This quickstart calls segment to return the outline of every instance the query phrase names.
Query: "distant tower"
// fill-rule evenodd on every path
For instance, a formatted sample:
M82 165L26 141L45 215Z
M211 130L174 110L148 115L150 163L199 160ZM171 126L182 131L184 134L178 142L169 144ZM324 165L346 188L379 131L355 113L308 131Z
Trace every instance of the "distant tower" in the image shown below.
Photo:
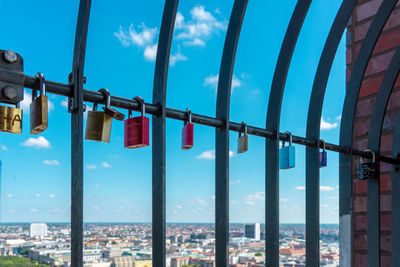
M245 237L250 238L252 238L256 240L260 240L260 224L258 223L254 223L252 224L245 224Z
M30 237L46 237L47 235L47 225L43 223L31 223L30 228Z

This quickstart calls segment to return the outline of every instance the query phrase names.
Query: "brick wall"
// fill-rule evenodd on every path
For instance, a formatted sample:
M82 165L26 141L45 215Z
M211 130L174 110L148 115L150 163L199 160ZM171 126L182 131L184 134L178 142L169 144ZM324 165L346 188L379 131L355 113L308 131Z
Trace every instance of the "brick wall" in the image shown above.
M367 149L367 138L370 120L378 91L384 76L385 71L388 66L396 48L400 43L400 3L398 3L385 26L383 31L377 43L365 74L360 93L357 105L355 126L354 131L354 147L360 149ZM367 203L366 194L367 190L366 181L358 181L358 167L359 159L354 157L353 186L353 230L354 234L353 239L354 266L359 267L367 266L367 237L366 233L367 227L367 219L366 215ZM382 2L382 0L364 0L359 2L353 14L351 22L348 26L346 60L347 68L346 73L348 82L353 64L374 15ZM380 187L381 195L380 199L381 225L381 265L387 267L391 266L391 176L390 174L391 166L387 164L381 164L381 170ZM390 156L393 139L393 133L397 112L400 108L400 77L398 77L386 112L381 141L381 153Z

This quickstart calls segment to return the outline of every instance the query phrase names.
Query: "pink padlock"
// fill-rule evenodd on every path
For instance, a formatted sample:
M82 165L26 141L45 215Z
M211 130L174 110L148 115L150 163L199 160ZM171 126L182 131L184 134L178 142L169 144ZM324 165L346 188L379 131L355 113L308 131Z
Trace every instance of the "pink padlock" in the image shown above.
M190 108L187 108L186 110L187 120L185 120L184 125L182 129L182 142L181 146L182 150L187 150L193 147L194 127L193 123L192 122L191 112Z
M141 108L141 116L131 118L132 112L133 111L129 110L128 120L127 118L124 122L124 147L131 149L144 147L149 146L149 118L145 117L145 103L141 97L135 97L134 100L138 101Z

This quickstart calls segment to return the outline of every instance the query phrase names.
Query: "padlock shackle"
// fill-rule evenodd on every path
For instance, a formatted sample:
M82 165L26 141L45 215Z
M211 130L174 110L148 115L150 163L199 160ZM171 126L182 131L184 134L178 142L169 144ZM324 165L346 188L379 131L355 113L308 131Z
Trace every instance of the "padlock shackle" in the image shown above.
M106 107L109 108L110 108L111 104L111 96L109 90L105 88L102 88L97 91L101 93L106 97Z
M324 140L322 139L321 138L320 142L323 146L323 152L325 152L326 148L326 144Z
M242 121L241 124L241 130L239 132L239 137L241 137L242 130L244 133L244 135L247 135L247 123L244 121Z
M368 149L363 152L366 152L373 154L372 155L372 163L375 163L376 161L375 151L374 153L372 150Z
M285 134L288 135L289 142L289 146L292 146L292 133L288 131L286 131ZM284 145L284 140L283 142L283 147Z
M45 78L43 73L39 72L35 75L35 78L39 80L39 89L40 95L46 95L46 91ZM32 101L34 101L36 99L37 95L37 90L33 90L32 93Z
M137 101L138 103L139 101L140 109L143 117L144 115L145 117L146 112L145 111L145 103L142 97L141 96L137 96L132 99Z
M192 115L191 110L190 108L186 108L185 112L186 114L187 120L185 120L184 124L191 123L192 123Z

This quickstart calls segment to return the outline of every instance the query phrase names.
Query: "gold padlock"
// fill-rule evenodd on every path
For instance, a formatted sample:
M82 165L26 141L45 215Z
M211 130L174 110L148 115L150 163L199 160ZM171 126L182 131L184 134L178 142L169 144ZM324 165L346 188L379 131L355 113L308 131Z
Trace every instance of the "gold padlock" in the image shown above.
M14 109L14 107L4 106L0 106L0 131L5 132L17 134L20 134L22 131L22 117L23 111L19 107L19 102Z
M97 111L97 103L95 103L92 111L88 111L88 114L86 126L85 139L88 140L96 141L100 142L109 143L110 139L112 124L112 117L108 115L102 111ZM103 94L108 95L106 93L102 92Z
M35 135L41 133L47 129L48 125L48 97L44 94L46 94L45 87L45 79L43 73L37 73L35 77L39 80L40 86L40 95L38 98L36 95L36 90L32 90L32 102L30 106L30 133Z
M237 153L243 153L248 151L248 141L247 128L247 124L244 122L242 122L242 129L240 132L239 130L238 146ZM244 133L244 135L242 137L241 132L243 131Z

